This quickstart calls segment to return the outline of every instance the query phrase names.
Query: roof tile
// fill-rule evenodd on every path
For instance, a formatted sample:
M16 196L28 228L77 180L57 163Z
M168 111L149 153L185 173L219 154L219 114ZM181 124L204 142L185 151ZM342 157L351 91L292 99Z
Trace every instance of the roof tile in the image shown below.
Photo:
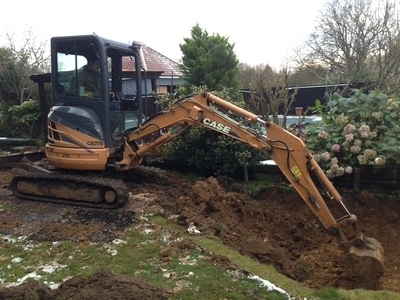
M147 72L162 72L161 76L171 76L172 74L175 76L182 76L182 73L179 67L178 63L170 59L148 46L143 43L141 47L144 60L145 61L141 63L146 67ZM123 64L123 71L134 71L134 65L132 60L130 60L126 57L122 64Z

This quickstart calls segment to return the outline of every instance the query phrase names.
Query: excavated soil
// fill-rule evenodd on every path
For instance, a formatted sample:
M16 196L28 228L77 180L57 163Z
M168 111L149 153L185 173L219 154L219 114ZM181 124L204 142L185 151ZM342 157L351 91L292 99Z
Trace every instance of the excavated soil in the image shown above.
M218 236L225 244L262 263L271 264L281 273L307 286L318 289L329 286L351 289L360 287L368 289L384 289L400 292L400 262L398 258L400 243L398 236L400 229L400 197L379 197L371 190L364 190L358 195L354 195L351 190L338 188L348 209L358 217L359 225L366 236L379 239L385 251L385 272L379 282L359 282L353 273L345 254L337 245L335 240L321 226L318 220L296 193L287 188L287 184L278 184L261 192L256 199L250 200L239 183L232 179L224 177L218 178L211 177L192 182L184 179L183 175L153 168L141 167L130 174L136 180L127 182L133 194L127 205L109 214L118 214L119 223L113 223L113 216L105 214L97 215L90 210L47 204L38 204L29 206L29 211L39 210L51 217L33 222L28 226L26 216L23 212L28 206L11 195L7 187L12 175L21 171L17 168L0 171L0 201L12 201L16 210L9 210L6 216L0 214L0 229L3 233L24 234L35 240L61 240L65 239L81 241L105 241L114 239L120 230L130 225L132 212L144 212L152 209L176 217L176 222L183 226L195 225L200 232ZM65 282L57 290L50 290L46 286L31 282L7 289L0 289L0 296L8 295L10 299L23 299L23 294L38 289L49 299L69 299L70 295L83 299L109 299L108 294L112 292L113 299L163 299L162 291L141 280L113 274L106 270L100 271L87 279L77 276ZM335 202L331 208L336 218L345 214Z

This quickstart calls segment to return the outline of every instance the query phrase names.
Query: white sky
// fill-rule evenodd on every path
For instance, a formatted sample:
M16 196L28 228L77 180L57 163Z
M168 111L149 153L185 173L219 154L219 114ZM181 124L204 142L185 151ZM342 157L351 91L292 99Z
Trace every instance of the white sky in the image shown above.
M181 57L180 44L184 43L184 38L190 38L192 27L197 24L210 35L217 34L228 38L228 43L235 44L234 50L240 62L246 63L252 66L260 64L268 64L278 69L285 63L292 53L293 49L300 45L314 30L315 20L325 1L321 0L249 0L245 1L203 0L196 1L172 0L129 0L97 1L79 0L58 1L44 0L11 0L2 2L2 12L0 20L0 38L4 37L5 32L21 35L24 31L31 30L37 39L47 41L53 36L90 34L95 33L103 37L123 42L140 41L171 59L178 61Z

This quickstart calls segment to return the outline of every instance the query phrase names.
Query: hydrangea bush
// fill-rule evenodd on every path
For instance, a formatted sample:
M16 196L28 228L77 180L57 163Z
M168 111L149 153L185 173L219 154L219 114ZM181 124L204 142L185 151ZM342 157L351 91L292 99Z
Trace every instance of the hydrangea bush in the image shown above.
M323 121L309 124L305 130L305 142L316 160L329 178L339 177L345 174L351 174L354 167L370 165L376 168L389 168L397 166L400 162L400 99L389 96L377 90L372 91L367 94L360 90L354 89L351 97L346 98L337 93L333 95L332 100L323 105L317 100L316 105L313 109L321 115Z

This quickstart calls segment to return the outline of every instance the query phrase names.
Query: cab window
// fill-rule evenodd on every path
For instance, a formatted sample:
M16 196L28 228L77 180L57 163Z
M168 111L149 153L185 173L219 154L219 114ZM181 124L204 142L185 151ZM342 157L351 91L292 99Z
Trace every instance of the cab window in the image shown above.
M100 64L98 51L92 42L88 40L83 40L81 41L63 41L58 43L57 48L57 80L58 92L60 96L71 97L101 98L101 81L99 75Z

